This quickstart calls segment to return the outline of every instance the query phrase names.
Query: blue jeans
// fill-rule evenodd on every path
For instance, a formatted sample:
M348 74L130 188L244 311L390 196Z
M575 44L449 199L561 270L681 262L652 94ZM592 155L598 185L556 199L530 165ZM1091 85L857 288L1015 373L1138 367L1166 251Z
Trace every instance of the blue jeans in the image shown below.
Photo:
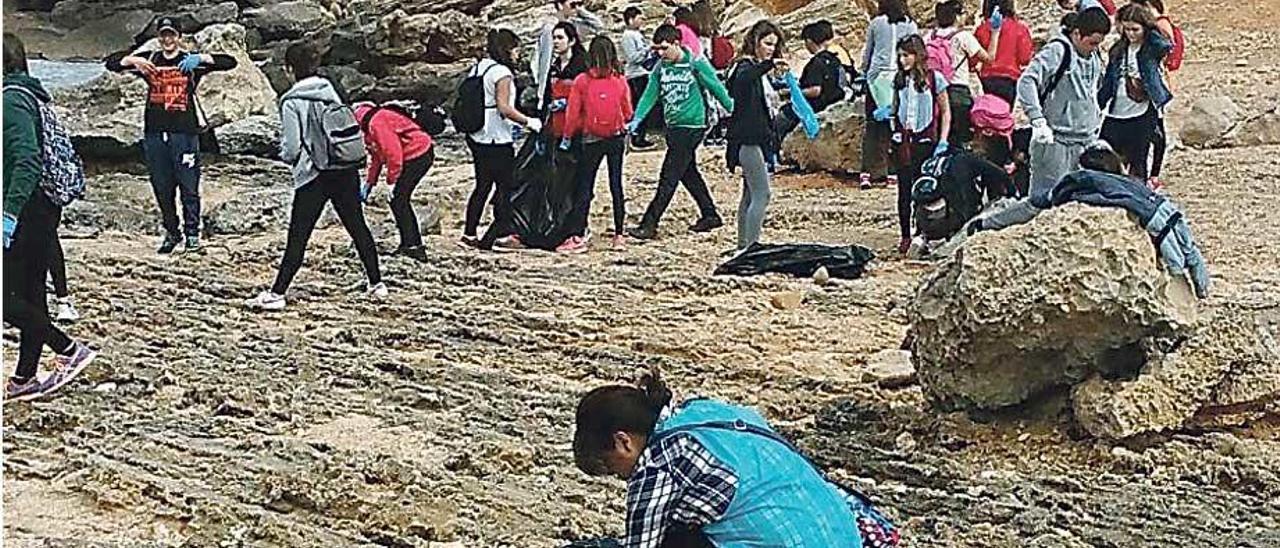
M161 215L163 226L168 236L176 238L180 235L175 201L180 192L183 212L183 234L196 237L199 233L201 210L199 189L200 171L199 136L195 134L155 132L147 132L144 139L144 158L150 172L150 179Z

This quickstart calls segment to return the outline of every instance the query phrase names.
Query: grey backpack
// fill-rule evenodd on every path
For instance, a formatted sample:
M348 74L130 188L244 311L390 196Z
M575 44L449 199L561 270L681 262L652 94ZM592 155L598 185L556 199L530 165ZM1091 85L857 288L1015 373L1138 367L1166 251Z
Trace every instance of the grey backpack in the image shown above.
M361 168L365 165L366 151L359 122L350 106L337 102L309 101L307 133L304 137L304 143L314 165L321 171L338 171Z

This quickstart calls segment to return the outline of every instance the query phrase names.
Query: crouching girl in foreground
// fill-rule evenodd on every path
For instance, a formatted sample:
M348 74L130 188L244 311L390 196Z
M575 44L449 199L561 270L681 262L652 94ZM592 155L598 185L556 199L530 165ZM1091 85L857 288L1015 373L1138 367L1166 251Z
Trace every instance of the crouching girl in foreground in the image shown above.
M826 480L816 467L775 432L759 414L751 409L697 397L672 406L672 394L655 374L643 377L639 387L605 386L589 392L578 405L573 446L577 467L593 476L614 475L627 481L626 533L620 544L628 548L717 547L773 546L780 547L847 548L896 546L899 534L857 494L849 494Z

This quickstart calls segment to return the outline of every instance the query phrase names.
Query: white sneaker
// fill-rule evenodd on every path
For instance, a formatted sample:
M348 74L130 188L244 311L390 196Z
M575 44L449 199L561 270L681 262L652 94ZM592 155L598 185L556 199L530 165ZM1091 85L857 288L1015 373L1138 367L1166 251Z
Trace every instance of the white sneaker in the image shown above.
M56 321L70 323L80 320L80 315L74 306L73 298L71 296L56 299L57 305L57 310L55 318Z
M272 311L276 311L284 309L286 305L285 297L268 290L260 293L254 298L246 300L244 304L248 308L253 310Z
M389 295L389 290L384 282L380 282L377 284L371 285L368 290L369 295L376 299L386 299Z

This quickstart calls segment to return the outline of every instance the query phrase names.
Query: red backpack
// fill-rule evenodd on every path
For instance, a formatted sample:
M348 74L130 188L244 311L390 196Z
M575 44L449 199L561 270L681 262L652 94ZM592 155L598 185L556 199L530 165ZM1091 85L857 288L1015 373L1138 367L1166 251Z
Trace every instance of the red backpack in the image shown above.
M710 62L715 69L719 70L723 70L727 68L731 65L735 55L735 49L730 39L726 36L717 36L712 39L711 48Z
M586 77L586 87L583 91L584 101L584 133L601 138L611 138L619 135L625 130L626 121L621 106L626 100L627 84L620 77L612 76L608 78Z
M1173 23L1171 19L1167 16L1162 15L1157 19L1169 22L1173 30L1173 47L1166 56L1164 62L1165 67L1170 71L1175 71L1179 69L1184 59L1186 42L1184 34L1181 28Z

